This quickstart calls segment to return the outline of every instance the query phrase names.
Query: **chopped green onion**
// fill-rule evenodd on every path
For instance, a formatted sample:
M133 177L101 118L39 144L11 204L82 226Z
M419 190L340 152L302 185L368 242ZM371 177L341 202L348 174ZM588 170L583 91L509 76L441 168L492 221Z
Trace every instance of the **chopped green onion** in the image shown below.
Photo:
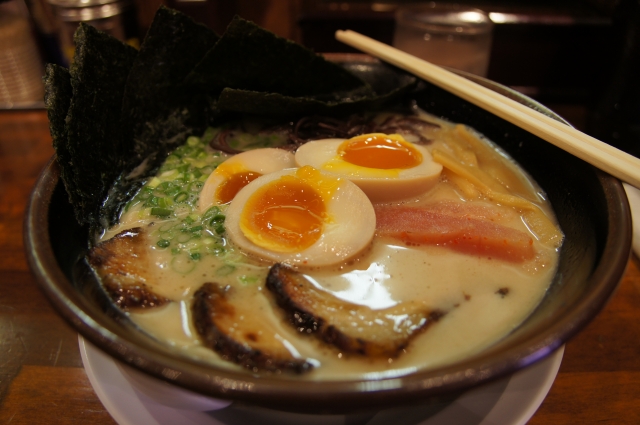
M238 277L239 282L245 285L254 284L258 282L259 281L258 277L254 275L250 276L246 275L242 275Z
M212 206L207 210L203 216L203 220L207 220L212 217L220 214L220 208L216 206Z
M174 256L171 262L172 269L182 274L186 274L194 270L197 264L189 257L185 256Z
M185 243L192 239L192 238L194 235L190 233L183 230L180 234L177 235L176 240L180 243Z
M204 185L203 184L202 182L198 181L194 181L189 184L187 190L191 192L199 193Z
M225 264L216 270L216 275L221 276L226 276L232 273L236 270L235 266L229 264Z
M208 127L205 131L201 138L203 142L208 144L215 137L219 131L220 130L215 129L211 127Z
M172 211L170 209L157 207L152 207L154 208L151 208L150 214L155 216L162 217L166 217L170 215L171 215Z
M155 177L154 177L147 183L147 187L154 188L161 184L161 180L159 178Z
M188 198L188 194L185 192L181 192L174 196L173 200L176 202L184 202Z
M180 192L181 188L178 186L172 186L164 192L168 196L173 196Z

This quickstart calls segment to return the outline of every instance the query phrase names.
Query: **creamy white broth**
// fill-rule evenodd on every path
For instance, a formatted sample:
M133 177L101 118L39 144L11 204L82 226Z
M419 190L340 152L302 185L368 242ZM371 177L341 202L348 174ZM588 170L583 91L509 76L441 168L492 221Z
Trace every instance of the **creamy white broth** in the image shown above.
M265 326L284 340L296 356L310 359L317 368L297 379L343 379L397 376L421 369L437 367L464 358L490 346L514 329L532 312L544 295L556 270L558 244L540 240L533 235L536 258L520 264L455 252L445 247L435 246L407 247L399 241L377 237L367 251L347 264L333 268L300 270L318 286L343 300L377 309L391 307L404 301L421 300L429 307L447 313L410 342L405 353L393 359L372 360L353 355L346 355L308 336L301 335L288 323L264 286L270 264L246 255L229 245L224 256L205 255L197 260L182 259L178 268L188 273L178 273L175 266L176 256L168 249L159 248L153 236L149 243L149 268L153 273L147 283L152 291L175 301L166 306L142 312L129 312L130 317L146 332L182 350L188 355L214 362L228 368L241 368L221 359L212 351L201 344L192 324L190 306L192 294L205 282L215 282L223 286L230 285L245 293L253 311L264 317ZM438 202L472 202L503 210L502 224L530 233L527 222L511 207L500 206L486 199L466 199L457 186L443 178L440 183L428 193L404 202L417 205ZM138 205L123 215L120 224L106 232L102 239L108 239L124 229L151 224L148 228L152 235L169 221L145 216ZM538 204L553 221L553 214L537 186L520 171L522 178L515 191ZM427 129L428 136L435 140L428 148L442 147L439 137L453 125L428 116L428 120L438 122L443 129ZM498 150L495 155L504 167L513 169L516 165ZM508 294L500 293L502 288L508 288Z

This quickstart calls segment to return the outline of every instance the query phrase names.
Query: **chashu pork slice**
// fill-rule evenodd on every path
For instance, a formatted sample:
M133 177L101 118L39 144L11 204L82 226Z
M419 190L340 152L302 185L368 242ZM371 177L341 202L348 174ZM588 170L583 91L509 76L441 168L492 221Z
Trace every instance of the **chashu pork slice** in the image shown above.
M195 327L204 344L216 352L224 359L235 363L255 372L265 371L278 373L285 372L300 374L311 370L313 366L310 362L294 354L272 323L261 312L260 306L253 302L250 297L260 297L268 309L268 304L261 293L248 293L247 289L221 286L214 283L206 283L193 294L192 314Z
M408 245L439 245L462 253L499 259L510 262L519 263L533 259L536 254L531 236L523 231L500 224L500 211L493 209L470 205L443 202L424 206L376 206L376 235L387 236L400 240Z
M391 358L400 355L413 338L445 314L441 311L432 309L420 302L404 302L390 308L375 310L366 306L355 304L342 300L319 288L303 275L282 264L274 264L268 274L266 286L274 294L277 304L285 311L290 323L296 327L300 333L311 334L347 353L353 353L376 358Z
M148 284L149 280L149 270L146 233L140 228L133 228L121 232L109 239L94 246L87 254L87 260L100 279L104 288L116 305L125 310L134 309L145 309L162 306L171 301L171 300L152 291Z

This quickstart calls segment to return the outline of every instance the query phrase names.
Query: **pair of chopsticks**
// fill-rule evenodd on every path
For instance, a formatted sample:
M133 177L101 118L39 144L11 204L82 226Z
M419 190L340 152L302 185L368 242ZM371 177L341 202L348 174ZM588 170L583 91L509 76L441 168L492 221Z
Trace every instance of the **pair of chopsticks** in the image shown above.
M541 113L489 89L435 65L353 31L336 31L336 39L344 43L407 71L464 99L518 126L631 185L640 188L640 159L628 154Z

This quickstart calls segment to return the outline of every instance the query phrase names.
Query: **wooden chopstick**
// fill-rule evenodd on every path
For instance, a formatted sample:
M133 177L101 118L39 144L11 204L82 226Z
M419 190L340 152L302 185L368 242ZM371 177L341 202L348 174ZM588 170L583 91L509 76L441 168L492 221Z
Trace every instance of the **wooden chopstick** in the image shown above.
M635 157L579 131L544 114L474 82L414 56L350 30L336 32L336 39L342 42L407 71L452 93L518 126L631 185L640 188L640 159Z

